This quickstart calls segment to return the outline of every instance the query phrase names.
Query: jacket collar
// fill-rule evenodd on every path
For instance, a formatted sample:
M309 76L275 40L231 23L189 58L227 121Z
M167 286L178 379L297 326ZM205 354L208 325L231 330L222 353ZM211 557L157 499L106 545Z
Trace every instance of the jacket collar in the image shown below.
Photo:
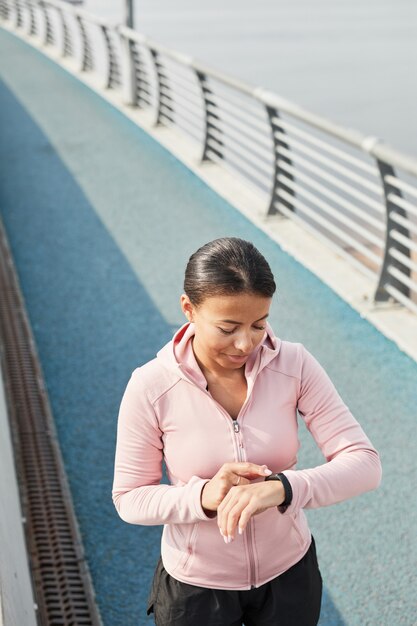
M164 366L171 370L175 370L180 377L190 381L205 390L207 382L196 360L192 346L191 340L195 333L195 327L193 323L187 322L177 330L172 339L157 353L157 357ZM274 358L278 355L281 345L281 340L274 333L267 321L263 339L253 352L250 355L245 366L245 375L248 381L248 386L252 387L259 372Z

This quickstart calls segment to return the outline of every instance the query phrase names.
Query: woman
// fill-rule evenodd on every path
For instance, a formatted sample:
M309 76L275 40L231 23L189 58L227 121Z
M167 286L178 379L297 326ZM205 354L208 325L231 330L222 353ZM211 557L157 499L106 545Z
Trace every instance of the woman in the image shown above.
M322 367L303 345L276 338L267 320L276 283L266 260L251 243L237 238L221 238L205 244L190 257L186 270L181 305L187 321L151 361L133 371L120 405L112 498L120 517L130 524L163 525L161 555L156 568L148 604L148 614L154 612L155 624L176 626L251 625L314 626L319 620L322 584L313 540L303 509L326 506L378 487L382 471L378 454L338 394ZM297 410L328 462L315 468L297 470ZM160 484L164 458L170 485Z

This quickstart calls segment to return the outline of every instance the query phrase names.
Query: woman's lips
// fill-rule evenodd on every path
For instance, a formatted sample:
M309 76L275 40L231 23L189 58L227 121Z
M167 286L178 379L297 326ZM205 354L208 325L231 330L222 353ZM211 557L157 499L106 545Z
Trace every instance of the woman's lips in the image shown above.
M236 363L240 363L244 361L248 358L249 355L244 355L240 356L236 355L232 355L226 354L226 355L231 361Z

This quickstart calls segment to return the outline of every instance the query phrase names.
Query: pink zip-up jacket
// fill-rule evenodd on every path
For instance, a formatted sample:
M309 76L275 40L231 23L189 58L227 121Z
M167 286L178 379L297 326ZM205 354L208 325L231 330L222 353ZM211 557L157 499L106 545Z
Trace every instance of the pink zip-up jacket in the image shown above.
M161 543L161 554L164 567L175 578L186 583L210 588L244 590L260 586L285 571L303 557L311 543L311 535L303 509L327 506L376 488L381 481L381 466L378 454L360 426L340 397L324 369L302 344L278 339L268 323L263 340L246 361L247 397L235 421L206 389L207 382L196 361L190 340L194 333L194 323L185 323L151 361L134 370L122 398L118 419L112 499L120 517L129 524L164 525ZM216 518L206 516L201 504L202 486L214 476L223 464L232 461L249 461L260 465L265 464L274 472L283 472L290 482L293 493L292 503L283 514L275 506L252 517L242 535L235 533L235 540L226 545L220 534ZM298 441L297 410L328 462L310 469L296 469ZM164 458L170 484L160 484Z

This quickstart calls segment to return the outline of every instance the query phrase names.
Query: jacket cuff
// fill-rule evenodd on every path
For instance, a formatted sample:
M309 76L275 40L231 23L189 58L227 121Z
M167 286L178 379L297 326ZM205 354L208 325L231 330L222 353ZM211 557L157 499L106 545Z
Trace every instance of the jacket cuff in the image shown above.
M205 512L202 506L201 499L201 493L204 486L211 479L198 479L193 486L193 490L192 492L194 504L195 512L196 516L201 520L205 521L209 521L213 519L217 516L217 512L213 511L213 516L208 516Z

